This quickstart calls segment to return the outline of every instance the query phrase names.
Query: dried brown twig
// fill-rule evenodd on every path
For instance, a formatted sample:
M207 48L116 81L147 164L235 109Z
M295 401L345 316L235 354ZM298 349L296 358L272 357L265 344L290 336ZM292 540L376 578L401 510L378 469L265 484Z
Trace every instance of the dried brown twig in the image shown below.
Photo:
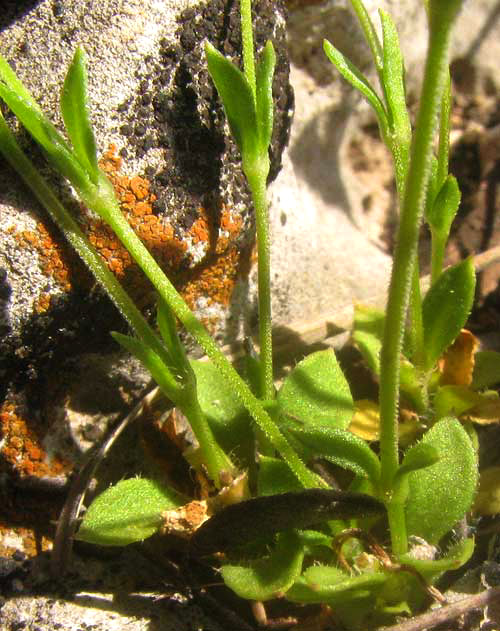
M384 627L379 631L425 631L434 627L442 623L454 620L460 616L476 609L480 609L488 605L500 601L500 587L493 587L482 592L453 603L438 608L404 622L388 627Z

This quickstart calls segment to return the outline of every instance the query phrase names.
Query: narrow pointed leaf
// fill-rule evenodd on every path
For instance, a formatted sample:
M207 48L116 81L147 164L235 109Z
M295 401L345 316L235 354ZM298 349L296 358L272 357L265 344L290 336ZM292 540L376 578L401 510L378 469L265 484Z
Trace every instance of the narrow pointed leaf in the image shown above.
M370 448L366 442L349 431L340 429L319 427L321 428L307 428L303 430L291 430L293 436L306 446L315 457L323 458L351 471L362 477L368 477L375 487L380 479L380 462L375 454Z
M382 73L383 83L389 114L389 124L391 131L391 141L390 146L394 159L398 182L404 182L408 166L411 137L411 126L407 108L404 81L404 68L397 30L392 20L388 14L381 10L379 12L382 24L383 40L383 68Z
M430 445L436 449L439 459L435 464L413 472L408 475L409 491L406 512L408 534L422 537L430 544L438 543L442 536L449 532L471 507L476 491L478 476L477 458L469 436L457 418L449 417L437 422L423 437L422 443Z
M467 321L473 303L475 286L475 273L472 260L469 258L443 272L424 298L422 309L424 331L425 365L426 369L431 369L444 352L454 341Z
M250 157L256 157L258 153L259 140L258 135L256 109L252 90L245 76L236 66L213 47L210 43L205 43L205 51L209 72L214 82L223 105L231 131L242 154L246 154Z
M365 97L373 108L377 116L382 133L385 139L388 132L388 124L387 115L383 104L372 87L368 80L356 66L351 62L337 49L328 41L324 40L323 45L324 51L327 57L347 81Z
M448 175L449 165L450 137L450 128L452 100L451 87L451 77L448 69L446 83L443 92L441 103L439 127L439 140L437 152L437 182L440 187Z
M267 153L271 140L273 125L273 103L272 90L273 78L276 61L276 57L272 43L268 41L261 55L256 72L256 112L259 138L260 150L261 153Z
M189 362L186 354L185 349L178 336L176 318L174 314L166 302L160 297L158 297L157 308L157 325L168 352L171 361L171 365L176 367L179 372L184 377L189 370Z
M34 139L42 148L53 165L77 187L88 187L87 175L78 162L73 156L70 148L64 139L54 126L38 108L33 107L31 103L18 96L14 91L7 86L0 83L0 96L5 102Z
M382 47L375 28L367 11L362 1L363 0L351 0L351 5L357 16L371 51L374 63L380 77L381 76L383 65L383 54Z
M143 478L132 478L119 482L102 493L93 501L86 513L76 537L77 539L100 545L122 546L141 541L155 533L162 524L162 512L179 506L186 502L177 493L167 487L161 486L154 480Z
M449 231L453 220L458 210L461 198L461 195L456 178L452 175L448 175L444 182L428 212L426 218L432 230L443 239L448 237Z
M409 144L411 137L411 127L406 102L404 79L404 67L397 29L391 17L384 10L379 10L379 14L381 19L383 38L383 81L387 99L387 105L391 113L392 125L398 137L399 141L403 140Z
M0 80L2 81L22 99L29 105L41 113L41 109L25 86L19 79L14 71L4 57L0 55Z
M265 601L276 597L289 589L299 575L302 567L304 552L298 536L292 531L281 533L274 549L268 557L255 561L247 567L235 565L226 565L221 568L221 573L226 585L242 598L249 600Z
M93 183L97 184L99 174L96 143L89 117L87 102L87 78L84 51L78 47L66 75L60 100L61 110L66 130L73 147L74 153L87 173Z

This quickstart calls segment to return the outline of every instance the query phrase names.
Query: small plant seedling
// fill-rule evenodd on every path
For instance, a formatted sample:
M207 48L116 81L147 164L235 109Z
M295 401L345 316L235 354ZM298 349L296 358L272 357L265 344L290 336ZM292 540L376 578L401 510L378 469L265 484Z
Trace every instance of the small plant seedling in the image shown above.
M400 216L388 302L384 312L357 306L353 338L380 383L380 398L376 406L376 448L357 435L351 423L358 404L332 350L314 352L298 363L277 388L274 379L271 333L269 232L266 188L273 117L272 87L275 59L273 44L268 41L255 62L250 0L241 0L243 71L205 42L207 65L238 148L256 212L258 255L260 354L246 357L245 379L228 362L123 217L110 184L98 165L96 145L87 109L85 56L79 48L65 78L60 106L68 140L48 120L4 59L0 59L0 96L45 152L50 163L70 182L82 202L107 222L156 288L158 295L156 328L151 327L20 148L5 121L0 116L0 151L28 184L126 318L134 335L113 334L116 340L146 366L164 396L188 419L197 441L196 449L184 450L185 457L209 491L199 497L186 497L176 488L149 478L125 478L105 491L89 506L76 537L99 545L124 545L143 540L192 509L190 555L217 555L224 584L245 600L264 602L280 596L293 603L329 605L347 629L366 629L423 608L434 583L445 571L464 565L474 550L472 537L450 543L451 530L471 509L479 479L475 429L457 417L492 398L484 389L498 381L499 354L477 354L476 371L467 383L445 383L444 371L472 307L476 283L471 259L443 270L444 250L460 198L456 180L448 173L450 90L447 55L451 30L461 0L427 0L429 43L419 110L413 128L406 104L403 61L396 27L388 14L380 11L381 40L361 0L350 0L370 47L380 85L380 91L327 40L323 51L345 79L365 97L374 109L382 137L393 157ZM432 285L422 298L417 253L419 226L425 219L432 234ZM190 360L177 334L178 321L194 337L211 361ZM342 468L342 488L332 490L312 466L320 458L333 476ZM442 552L425 561L414 556L410 543L417 537L431 546L442 546ZM399 412L402 407L416 418L415 431L400 442ZM373 531L390 543L389 550L373 555Z

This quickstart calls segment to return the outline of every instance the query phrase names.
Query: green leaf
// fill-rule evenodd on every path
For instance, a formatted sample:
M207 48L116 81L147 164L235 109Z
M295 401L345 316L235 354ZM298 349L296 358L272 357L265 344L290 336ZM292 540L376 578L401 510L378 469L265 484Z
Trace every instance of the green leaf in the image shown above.
M443 557L435 560L419 559L415 558L410 554L401 555L400 562L404 564L412 567L429 582L433 582L439 578L444 572L457 569L466 563L471 557L475 549L474 539L470 538L459 542L451 547Z
M380 376L380 353L382 344L385 316L382 310L362 305L356 305L354 309L354 321L352 339L362 354L370 369L376 376ZM400 370L400 390L404 392L411 403L419 412L423 411L422 390L419 374L415 367L409 360L402 356Z
M217 441L226 453L235 452L239 458L248 464L253 459L254 437L250 419L248 413L238 397L234 389L222 375L212 362L191 360L190 363L196 377L198 400L203 413L206 417Z
M356 305L354 309L354 322L352 338L361 352L371 371L378 376L380 373L380 352L382 343L385 317L384 311L363 305Z
M324 51L327 57L345 79L366 98L376 113L383 137L387 137L389 128L388 124L387 115L383 104L372 87L368 80L358 68L327 40L324 40L323 45Z
M327 350L314 352L298 363L292 371L285 379L277 395L277 400L283 416L282 424L284 428L326 427L347 429L353 415L354 407L348 384L335 357L333 350Z
M271 140L273 125L273 101L272 92L273 76L276 62L276 58L272 42L268 41L263 51L256 70L256 114L259 138L260 150L261 153L267 153Z
M17 76L14 71L4 57L0 55L0 80L5 83L8 87L29 105L40 113L42 113L40 108L30 93Z
M468 410L487 400L480 394L465 386L447 385L438 388L434 397L433 403L435 418L439 419L443 417L452 415L458 417Z
M149 347L138 339L115 332L111 332L112 337L122 346L138 359L147 369L160 388L164 393L174 404L178 405L182 389L162 359Z
M382 73L383 83L388 109L390 113L391 143L391 149L395 159L396 167L400 181L404 178L408 164L411 138L411 126L407 108L404 81L404 68L397 30L391 18L386 12L379 10L382 27L383 39L383 66Z
M408 534L422 537L430 544L438 543L442 536L451 530L470 508L475 494L478 477L477 458L469 436L457 419L450 417L439 421L423 436L421 443L430 445L436 449L439 459L434 465L409 473L409 491L406 512Z
M351 471L362 477L368 477L376 488L380 479L380 461L365 441L346 430L322 427L308 427L303 430L294 429L290 430L295 437L308 448L315 457L323 458Z
M276 597L289 589L301 572L304 553L300 540L296 533L292 531L282 532L278 537L276 545L268 557L255 561L247 567L236 565L224 565L221 569L221 573L226 585L240 597L249 600L265 601Z
M500 353L493 351L480 351L475 354L475 362L471 387L475 389L483 389L500 383Z
M71 64L66 75L60 101L62 115L68 136L72 144L74 153L87 173L90 179L94 184L98 184L99 176L96 142L89 118L87 104L87 76L85 64L85 54L79 46L75 53Z
M26 101L6 85L0 83L0 96L14 113L33 138L45 152L52 165L60 171L77 188L88 188L88 179L86 174L79 163L72 154L71 149L64 139L54 126L37 107L34 107L30 101Z
M350 600L355 600L369 596L373 590L379 589L387 580L387 574L380 572L367 572L357 576L351 577L338 568L328 566L316 565L308 568L289 590L286 595L288 601L300 603L343 603Z
M293 491L271 496L260 496L226 506L201 525L191 539L191 550L201 555L207 555L233 548L240 548L263 538L268 538L276 533L294 528L303 529L332 520L352 519L384 514L386 506L372 496L360 493L348 492L330 488L308 488L297 492Z
M277 494L292 491L300 491L303 487L284 461L276 458L265 456L259 456L259 466L257 486L258 490L258 496L276 495Z
M173 312L168 305L162 298L158 296L157 307L157 324L162 338L165 344L172 367L176 367L180 377L186 377L191 371L190 365L186 353L185 349L178 336L176 318Z
M123 546L142 540L154 534L161 525L161 516L162 512L179 506L186 502L176 493L171 489L159 485L156 481L144 478L132 478L119 482L102 493L94 500L86 512L76 538L93 544Z
M438 462L440 457L439 453L435 446L431 444L420 442L407 450L397 473L398 478L411 472L428 467Z
M433 368L446 349L452 344L465 324L473 304L475 287L475 273L472 259L468 258L462 262L445 270L428 292L423 301L422 310L424 333L425 369L429 370Z
M433 202L427 212L426 219L432 231L436 233L441 239L447 239L452 222L458 210L461 198L461 195L456 178L452 175L448 175Z
M404 357L402 357L400 367L400 389L401 391L415 408L418 413L423 414L425 413L427 406L423 398L421 379L418 371L412 363Z
M207 42L205 47L208 69L222 102L231 131L242 155L251 158L256 158L259 153L259 138L257 126L257 118L256 107L252 90L245 75L231 62Z
M437 159L435 155L431 156L430 170L429 174L425 205L425 217L427 218L429 211L429 209L433 204L439 190L438 173L438 169L439 167Z
M365 36L370 48L375 66L380 77L382 72L383 62L383 56L382 47L375 28L370 18L369 14L361 0L351 0L351 5L357 16Z
M247 354L243 357L241 371L242 375L249 386L253 394L258 398L262 398L261 385L261 363L260 358L256 355Z

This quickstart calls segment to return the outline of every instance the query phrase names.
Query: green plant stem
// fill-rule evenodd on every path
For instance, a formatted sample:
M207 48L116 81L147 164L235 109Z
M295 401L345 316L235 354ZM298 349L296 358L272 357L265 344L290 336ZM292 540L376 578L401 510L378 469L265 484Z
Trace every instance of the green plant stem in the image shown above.
M416 259L412 276L412 280L410 302L410 324L412 344L412 361L417 368L422 368L424 361L424 332L422 314L422 300L420 286L420 275L418 262Z
M444 257L447 240L447 236L444 238L435 231L431 231L432 238L431 241L431 286L435 283L441 274L443 267Z
M267 413L260 402L253 394L250 389L217 346L201 322L197 319L183 299L159 267L154 259L130 226L120 211L116 200L111 190L105 194L91 200L91 208L104 218L162 297L188 331L195 339L231 386L265 435L280 454L304 487L314 487L318 485L317 478L310 472Z
M159 355L162 359L167 360L164 347L160 339L151 328L133 302L100 257L88 242L87 238L73 219L20 148L1 114L0 115L0 148L4 157L22 178L48 212L49 215L62 231L69 242L78 253L101 285L105 287L112 300L138 336Z
M197 397L196 386L194 385L190 392L186 392L181 401L179 406L182 412L189 420L189 422L198 441L204 464L208 472L216 487L219 489L224 478L222 474L234 473L234 467L229 458L216 441L205 416L202 411Z
M435 193L437 195L448 174L449 164L449 133L451 102L451 80L449 70L446 77L445 87L443 92L439 123L439 139L437 157L437 165ZM444 236L431 228L431 285L436 282L442 271L446 246L448 235ZM433 198L428 203L433 203Z
M398 455L398 419L400 358L412 276L415 264L420 222L423 214L432 153L432 143L435 130L437 113L446 77L448 46L452 20L430 20L429 45L416 128L413 138L410 163L403 201L390 285L381 355L380 401L381 431L380 445L381 461L381 484L386 497L389 513L393 510L391 503L392 482L399 466ZM397 531L390 528L394 554L399 554L406 547L398 525L403 518L392 517ZM401 512L403 508L395 506L394 511Z
M273 369L272 342L271 295L270 276L270 247L269 220L266 183L269 166L267 155L264 159L259 159L262 168L253 170L252 173L245 172L251 190L256 216L256 223L258 258L258 292L259 314L259 335L261 368L260 379L260 395L265 400L272 400L274 396Z
M243 59L244 73L248 81L253 93L254 101L256 97L256 80L255 69L254 46L253 40L252 17L251 0L240 0L241 29L242 37Z
M260 396L265 400L272 400L274 396L272 349L271 291L270 284L270 244L268 206L266 188L269 169L269 160L266 152L266 156L259 156L252 165L245 164L245 159L243 155L243 169L251 190L256 216L256 224L258 259L258 292L259 314L259 336L261 371L260 369ZM256 103L256 82L252 19L251 0L240 0L240 6L244 72L252 91Z
M0 113L0 148L5 158L22 178L45 208L53 221L61 230L69 242L89 268L96 279L106 291L137 336L144 344L156 353L165 366L170 366L169 357L161 340L145 319L134 303L99 255L90 244L76 222L57 198L33 165L21 150L4 119ZM194 416L189 418L193 425L193 430L201 446L209 472L217 484L221 474L231 463L216 442L206 419L202 414L195 395L194 396L198 410L194 409ZM168 371L161 371L164 379L170 378L164 391L167 395L174 388L179 396L186 400L186 395L181 395L181 387L175 385ZM190 403L189 413L196 405ZM183 411L187 411L188 405L183 405Z
M405 504L408 494L408 476L404 476L404 479L398 481L393 490L393 495L390 502L387 505L387 510L389 527L391 534L391 545L393 554L398 555L405 554L408 550L408 544L406 522L404 510Z

